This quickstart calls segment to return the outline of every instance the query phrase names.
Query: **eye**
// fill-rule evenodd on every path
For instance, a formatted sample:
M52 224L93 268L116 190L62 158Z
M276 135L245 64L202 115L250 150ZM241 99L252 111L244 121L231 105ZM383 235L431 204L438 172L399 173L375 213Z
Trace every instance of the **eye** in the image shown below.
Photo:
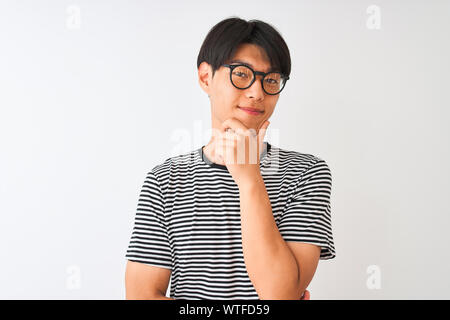
M236 71L232 74L239 76L237 77L247 77L247 74L246 74L242 72Z
M274 79L266 79L267 82L269 82L269 84L278 84L278 81ZM273 82L270 82L271 81Z

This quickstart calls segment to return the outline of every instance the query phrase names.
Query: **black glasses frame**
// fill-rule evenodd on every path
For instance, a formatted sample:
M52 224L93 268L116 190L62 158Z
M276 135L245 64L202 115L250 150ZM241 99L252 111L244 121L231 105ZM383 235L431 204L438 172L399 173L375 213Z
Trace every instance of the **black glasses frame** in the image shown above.
M253 70L250 66L243 64L232 64L234 65L226 64L221 65L230 68L230 81L235 88L242 90L244 90L252 86L255 80L257 75L261 75L262 77L260 81L264 92L269 95L276 95L280 93L284 88L286 84L290 77L284 75L280 73L282 78L285 80L282 87L279 92L275 93L269 93L265 90L264 85L264 79L267 75L271 73L276 73L273 71L266 73L258 71ZM232 78L232 74L234 69L239 66L243 66L248 68L249 69L253 72L253 78L251 82L247 87L243 88L238 87L233 83Z

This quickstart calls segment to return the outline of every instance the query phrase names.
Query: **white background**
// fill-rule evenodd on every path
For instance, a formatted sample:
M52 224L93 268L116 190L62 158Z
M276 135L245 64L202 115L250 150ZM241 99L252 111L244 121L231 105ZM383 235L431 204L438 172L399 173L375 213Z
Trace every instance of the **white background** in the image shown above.
M450 299L449 202L449 167L450 1L129 1L2 1L0 10L0 299L124 299L125 255L131 233L139 193L148 170L167 158L199 147L209 140L210 118L209 100L198 84L196 64L198 52L207 33L217 22L234 15L244 19L261 19L277 28L289 46L292 60L292 73L273 114L269 130L279 130L278 147L316 155L326 160L332 172L332 221L337 258L320 263L310 287L311 299ZM379 9L379 30L377 25L371 5Z

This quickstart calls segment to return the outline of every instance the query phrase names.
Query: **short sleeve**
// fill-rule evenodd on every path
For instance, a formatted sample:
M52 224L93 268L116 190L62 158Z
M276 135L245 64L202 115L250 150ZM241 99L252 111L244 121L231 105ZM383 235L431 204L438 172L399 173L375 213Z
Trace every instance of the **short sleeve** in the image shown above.
M288 201L286 206L283 211L278 224L279 231L285 241L303 242L317 245L321 247L320 258L322 260L331 259L335 257L335 251L332 232L331 215L331 207L330 200L331 196L332 178L330 170L328 166L324 160L317 158L318 160L305 171L300 177L297 185L292 196Z
M171 246L170 246L164 212L164 198L157 177L152 171L147 174L139 196L137 209L134 220L134 226L126 255L126 258L131 261L143 263L163 268L172 269L172 261Z

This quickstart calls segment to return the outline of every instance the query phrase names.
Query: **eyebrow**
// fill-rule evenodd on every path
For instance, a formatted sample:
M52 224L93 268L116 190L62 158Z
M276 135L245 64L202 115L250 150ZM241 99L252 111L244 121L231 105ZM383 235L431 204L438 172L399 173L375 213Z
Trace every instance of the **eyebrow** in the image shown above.
M232 63L237 63L246 65L254 69L255 69L253 65L247 62L240 60L233 60L229 62ZM272 71L274 70L271 69L266 72L268 73Z

